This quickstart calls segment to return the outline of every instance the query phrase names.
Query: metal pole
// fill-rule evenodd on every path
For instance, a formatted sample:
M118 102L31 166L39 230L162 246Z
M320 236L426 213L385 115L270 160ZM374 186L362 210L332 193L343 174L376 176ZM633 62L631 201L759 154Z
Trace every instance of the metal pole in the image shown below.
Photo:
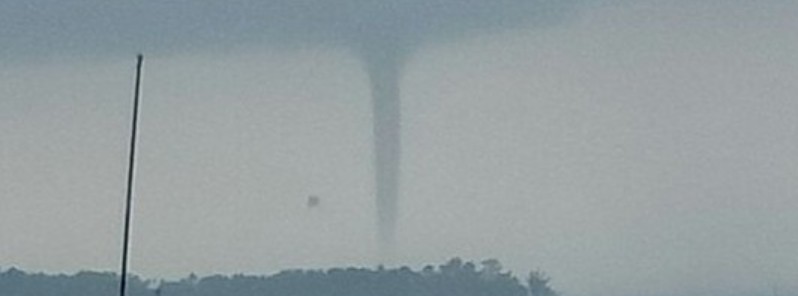
M134 96L133 113L131 130L129 162L128 170L126 203L122 252L122 256L119 292L119 296L125 296L127 288L128 256L130 235L133 192L134 170L138 121L140 88L141 76L143 61L143 54L138 54L137 59L136 76L135 81Z

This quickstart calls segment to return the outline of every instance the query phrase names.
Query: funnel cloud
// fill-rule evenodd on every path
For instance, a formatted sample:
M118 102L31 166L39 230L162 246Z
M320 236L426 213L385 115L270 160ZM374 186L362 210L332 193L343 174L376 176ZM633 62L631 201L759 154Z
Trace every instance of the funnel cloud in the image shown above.
M394 246L398 209L401 150L401 107L399 82L404 55L393 48L385 48L367 52L364 57L365 68L369 76L372 96L375 164L375 180L379 243L384 256L389 256Z

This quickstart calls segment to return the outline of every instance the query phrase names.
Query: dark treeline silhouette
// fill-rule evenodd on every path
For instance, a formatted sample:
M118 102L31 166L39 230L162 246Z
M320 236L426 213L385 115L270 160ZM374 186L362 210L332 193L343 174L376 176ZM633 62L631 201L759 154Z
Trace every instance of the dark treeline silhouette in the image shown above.
M230 276L216 275L200 278L193 275L177 281L165 281L143 280L134 276L129 279L129 295L134 296L312 296L456 296L553 296L557 294L548 286L548 278L540 272L532 272L524 283L509 272L503 270L498 260L485 260L479 265L456 258L436 267L430 265L416 271L406 267L391 269L380 267L375 269L357 268L335 268L327 270L288 270L269 276L236 275ZM101 296L116 295L118 287L118 279L115 273L81 272L74 275L51 275L26 273L14 268L0 272L0 295L19 296Z
M114 273L106 273L83 271L73 275L48 275L40 273L27 273L15 268L11 268L0 273L0 295L9 296L47 295L72 296L110 296L117 295L119 287L119 276ZM129 296L153 296L152 290L147 288L149 283L134 276L129 278L128 286Z

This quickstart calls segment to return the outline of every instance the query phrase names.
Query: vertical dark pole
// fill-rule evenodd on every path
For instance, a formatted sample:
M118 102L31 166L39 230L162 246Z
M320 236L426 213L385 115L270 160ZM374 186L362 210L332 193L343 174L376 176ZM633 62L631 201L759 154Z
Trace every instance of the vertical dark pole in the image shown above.
M140 87L143 58L143 54L138 54L137 59L136 75L135 82L133 111L131 131L130 149L127 184L126 206L125 210L124 231L123 238L122 255L119 296L125 296L127 288L128 255L130 235L133 192L134 171L137 133L139 107Z

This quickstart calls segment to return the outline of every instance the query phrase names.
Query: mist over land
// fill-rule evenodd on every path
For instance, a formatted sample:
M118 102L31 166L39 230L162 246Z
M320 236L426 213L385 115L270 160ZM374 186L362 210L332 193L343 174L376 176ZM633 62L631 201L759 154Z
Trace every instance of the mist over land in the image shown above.
M61 2L33 2L8 6L5 24L11 30L2 36L8 44L6 54L21 56L32 55L56 56L81 54L114 55L132 48L166 52L204 51L242 44L252 44L274 48L319 47L344 47L361 60L370 80L372 103L378 240L385 260L390 261L393 256L400 190L401 162L401 78L405 62L414 51L425 43L437 43L461 38L476 30L488 32L556 21L575 3L569 0L434 1L380 1L349 0L333 1L301 0L263 2L240 1L181 4L147 1L129 3Z
M475 29L444 42L424 42L402 66L402 185L396 237L397 261L413 265L443 261L455 255L471 258L499 257L509 269L520 272L537 266L551 274L558 288L575 295L733 294L742 291L786 295L795 291L797 239L796 202L796 70L795 4L786 2L698 1L684 4L644 1L620 6L595 5L559 21L532 22L505 30ZM372 266L379 260L375 218L371 88L361 57L337 41L265 44L268 34L212 48L198 47L174 34L162 36L171 47L146 47L148 57L132 267L144 276L179 278L192 271L202 274L272 273L282 269L361 265ZM30 14L16 14L18 2L4 2L0 111L0 199L0 265L47 271L116 270L119 220L132 59L136 51L123 42L87 47L113 25L84 30L77 24L58 22L40 31ZM68 11L90 21L76 9L55 9L60 5L40 1L52 10L29 9L42 17ZM172 3L142 20L151 24L178 22L180 18L162 17ZM319 195L322 206L309 212L304 203L308 195ZM193 43L217 44L227 34L217 34ZM35 23L24 30L15 25L19 19Z

